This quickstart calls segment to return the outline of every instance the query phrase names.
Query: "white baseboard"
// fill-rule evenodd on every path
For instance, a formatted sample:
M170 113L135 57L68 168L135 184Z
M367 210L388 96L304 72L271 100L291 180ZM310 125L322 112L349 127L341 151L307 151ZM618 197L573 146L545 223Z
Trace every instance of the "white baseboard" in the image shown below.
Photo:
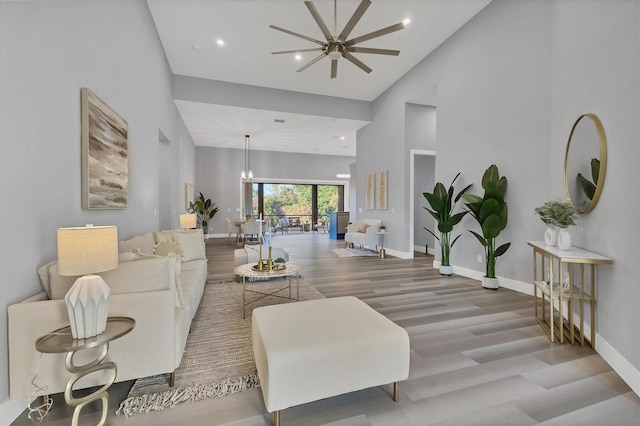
M435 255L435 249L431 248L427 248L425 252L425 246L422 246L414 245L414 252L424 253L427 254L431 255Z
M0 404L0 425L8 425L15 421L16 418L26 409L28 405L28 399L20 400L15 400L7 399Z

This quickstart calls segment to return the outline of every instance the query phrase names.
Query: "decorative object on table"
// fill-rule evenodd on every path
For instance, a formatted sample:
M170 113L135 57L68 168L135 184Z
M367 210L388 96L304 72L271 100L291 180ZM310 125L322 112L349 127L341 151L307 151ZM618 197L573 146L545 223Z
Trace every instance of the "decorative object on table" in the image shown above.
M576 224L574 220L576 211L572 205L568 203L564 203L556 201L548 201L539 207L535 208L535 212L540 216L540 218L547 226L545 233L545 244L551 247L558 245L561 250L568 250L571 245L570 236L566 230L568 226ZM555 227L560 228L561 237Z
M169 387L166 374L137 379L126 397L115 414L129 416L158 410L174 408L184 402L192 403L207 398L216 398L249 390L259 386L251 341L251 321L242 320L242 310L238 302L242 297L242 288L232 279L227 281L209 283L204 286L204 291L198 311L193 320L180 365L176 368L175 387ZM324 296L301 278L299 286L299 300L305 300L324 298ZM277 298L266 298L252 304L253 307L283 303L294 303L290 300ZM267 292L273 291L282 285L281 280L260 282L260 287Z
M376 208L379 210L386 210L388 205L388 171L384 171L376 174Z
M507 187L507 178L500 175L497 165L490 165L483 174L482 185L484 192L484 197L466 193L462 196L469 211L480 226L482 234L469 230L482 245L485 251L486 273L482 280L483 287L496 290L499 286L495 271L496 259L507 251L511 243L506 243L496 247L497 237L506 228L508 220L508 208L504 198Z
M127 209L128 200L128 123L90 90L82 87L81 92L82 192L82 209Z
M385 225L381 225L379 226L379 230L381 233L385 233L386 231L386 227Z
M213 204L210 198L206 199L200 191L198 199L190 204L189 209L191 213L196 213L198 218L198 222L205 236L205 239L208 239L209 228L208 226L209 222L219 210L215 202Z
M284 54L313 51L317 51L319 55L297 70L298 73L303 71L325 57L331 58L331 68L330 75L331 79L336 78L338 63L342 57L369 74L372 70L351 53L360 53L397 56L400 52L399 50L383 49L356 46L357 44L406 28L402 22L353 38L349 39L350 34L360 20L371 3L371 0L362 0L358 7L339 34L337 24L337 0L334 0L334 18L333 33L331 33L312 1L304 2L325 37L322 41L270 24L270 28L316 43L316 47L299 50L291 50L272 52L272 54Z
M180 226L181 229L195 229L197 226L197 217L196 213L187 213L185 214L180 214L179 218Z
M375 209L375 173L371 173L366 176L366 190L365 194L366 198L366 203L365 208L369 210Z
M423 207L437 222L437 226L440 236L437 235L432 231L424 226L423 228L438 240L441 250L441 263L439 270L441 275L452 275L452 268L450 262L450 253L451 249L461 235L459 235L451 241L451 233L453 229L469 211L465 211L454 213L457 203L461 198L472 186L472 183L465 187L454 196L454 185L461 172L454 177L447 191L441 182L437 182L432 193L424 192L423 195L429 204L431 208Z
M73 337L78 339L91 337L101 333L105 330L107 319L109 298L112 291L101 276L92 274L112 270L118 268L118 247L117 228L113 226L89 226L87 227L63 228L58 229L57 234L58 266L59 274L63 276L82 276L78 278L65 296L66 303Z

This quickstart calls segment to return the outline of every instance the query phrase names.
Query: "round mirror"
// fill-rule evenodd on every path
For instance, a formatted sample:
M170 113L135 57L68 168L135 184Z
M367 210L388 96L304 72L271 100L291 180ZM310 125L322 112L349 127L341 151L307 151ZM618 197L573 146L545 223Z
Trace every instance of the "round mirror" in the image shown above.
M597 203L604 185L607 163L607 149L606 138L602 124L598 117L594 114L584 114L577 119L572 128L566 148L564 169L565 173L564 178L566 198L568 202L572 204L578 213L586 213L592 210Z

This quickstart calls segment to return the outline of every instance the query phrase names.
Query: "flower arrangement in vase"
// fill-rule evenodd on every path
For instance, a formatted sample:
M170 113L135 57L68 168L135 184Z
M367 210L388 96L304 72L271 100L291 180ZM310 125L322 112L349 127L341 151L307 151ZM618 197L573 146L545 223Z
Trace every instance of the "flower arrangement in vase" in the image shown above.
M555 201L549 201L534 210L539 216L542 221L548 226L545 232L545 245L552 246L558 245L561 250L569 250L571 247L571 239L567 229L570 225L576 225L574 218L576 212L572 204ZM556 226L560 231L555 230Z

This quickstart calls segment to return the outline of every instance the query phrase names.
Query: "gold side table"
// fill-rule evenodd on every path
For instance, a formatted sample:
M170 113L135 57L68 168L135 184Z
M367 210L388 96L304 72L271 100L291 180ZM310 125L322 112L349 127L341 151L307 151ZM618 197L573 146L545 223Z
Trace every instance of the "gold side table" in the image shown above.
M135 326L135 320L128 317L108 317L105 332L92 337L83 339L76 339L72 337L70 326L60 328L38 338L35 343L36 350L42 353L66 353L65 367L72 375L66 387L64 394L66 403L71 406L75 406L72 422L72 426L77 426L80 412L82 408L94 401L102 400L102 415L98 426L104 425L107 416L108 400L108 388L114 383L117 373L117 365L113 362L102 362L108 353L109 342L119 338L130 332ZM103 370L110 374L106 384L94 392L78 399L73 396L73 385L86 375ZM83 365L74 365L73 358L76 353L83 350L102 347L100 355L94 360Z
M610 258L575 247L568 250L561 250L556 247L550 247L541 241L529 241L528 245L533 249L534 316L536 320L553 343L556 339L563 344L566 337L572 345L577 342L583 347L585 343L585 304L589 307L590 319L590 339L588 343L595 349L596 320L596 266L610 264L614 261ZM578 310L578 318L574 318L576 306Z
M382 259L386 258L386 252L384 248L384 239L385 235L387 235L391 233L387 231L378 231L374 233L380 236L380 247L378 250L378 257Z

